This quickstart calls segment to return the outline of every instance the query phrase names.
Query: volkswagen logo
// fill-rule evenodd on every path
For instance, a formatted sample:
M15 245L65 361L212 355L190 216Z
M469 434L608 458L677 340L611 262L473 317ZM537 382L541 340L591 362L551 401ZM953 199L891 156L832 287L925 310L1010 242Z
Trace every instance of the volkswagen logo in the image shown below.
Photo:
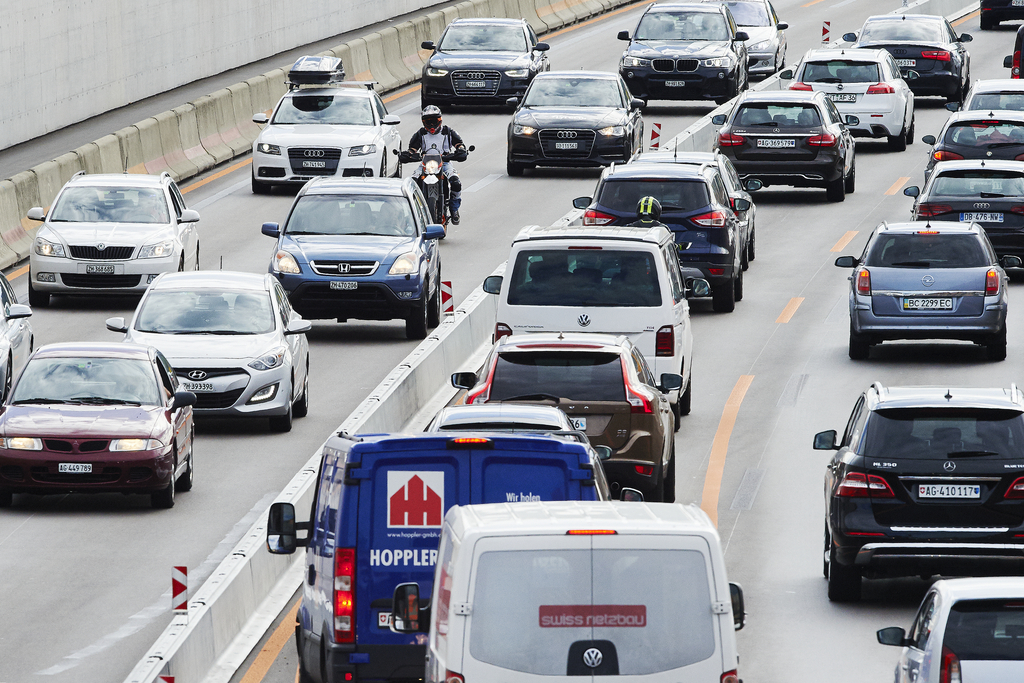
M344 274L350 272L351 265L348 263L339 263L337 267L338 273Z
M208 377L208 373L204 371L200 370L194 370L187 374L188 378L195 381L200 381L205 379Z
M979 202L981 203L976 203L973 205L975 209L987 209L991 207L990 203L989 203Z
M948 472L953 472L956 468L956 462L949 460L943 463L943 469Z
M922 277L921 281L924 286L929 287L933 286L935 282L934 277L930 275L926 275Z
M583 661L586 666L593 669L599 667L603 660L603 654L598 648L588 648L583 654Z
M325 156L324 150L320 149L308 149L303 152L303 156L310 158L321 158Z
M572 130L563 130L557 132L557 137L560 139L571 139L577 137L577 132Z
M582 327L586 327L591 324L591 320L587 314L581 314L577 320L578 324Z
M96 247L98 251L103 251L106 249L106 245L103 243L99 243Z

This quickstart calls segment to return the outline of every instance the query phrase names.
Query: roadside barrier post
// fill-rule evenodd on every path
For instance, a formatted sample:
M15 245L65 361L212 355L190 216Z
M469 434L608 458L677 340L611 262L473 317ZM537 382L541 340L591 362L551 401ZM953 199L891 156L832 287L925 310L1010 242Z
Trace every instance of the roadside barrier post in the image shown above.
M830 21L824 21L822 27L822 36L821 40L822 44L828 44L830 41Z
M187 616L187 566L174 566L172 569L172 603L174 614Z
M442 281L441 286L441 306L444 317L454 316L454 303L452 291L452 285L451 281Z
M651 139L650 150L658 150L660 147L661 127L661 123L652 123L651 135Z

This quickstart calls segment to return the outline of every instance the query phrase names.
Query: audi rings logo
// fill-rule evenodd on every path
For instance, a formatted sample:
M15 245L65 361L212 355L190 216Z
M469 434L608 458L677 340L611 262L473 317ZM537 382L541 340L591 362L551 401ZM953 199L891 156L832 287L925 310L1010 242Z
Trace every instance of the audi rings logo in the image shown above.
M200 381L205 379L208 377L208 373L204 371L200 370L194 370L187 374L188 378L195 381Z
M462 72L458 74L462 78L470 80L482 80L487 78L487 74L483 72Z
M903 48L898 48L890 50L891 53L898 55L904 55L908 53L907 49Z
M591 324L591 320L587 314L581 314L577 320L578 324L582 327L586 327Z
M325 156L324 150L316 149L307 149L309 150L304 150L303 155L309 158L321 158Z
M603 654L598 648L588 648L583 654L583 661L586 666L593 669L599 667L603 659Z
M573 139L578 137L578 132L571 130L562 130L557 132L557 138L562 139Z
M980 202L981 203L976 203L973 205L975 209L989 209L991 205L992 204L988 203Z

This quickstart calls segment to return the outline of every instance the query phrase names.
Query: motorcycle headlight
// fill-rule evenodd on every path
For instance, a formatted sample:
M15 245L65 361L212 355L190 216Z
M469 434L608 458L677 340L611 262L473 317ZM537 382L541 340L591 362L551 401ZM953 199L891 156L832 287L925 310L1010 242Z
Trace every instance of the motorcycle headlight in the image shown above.
M249 367L259 371L266 371L281 366L284 362L286 355L287 349L284 345L273 349L255 359L248 364Z
M418 271L418 262L417 255L413 252L408 252L398 257L389 270L389 275L402 275L413 274Z
M258 151L266 154L275 155L281 155L281 151L280 146L272 144L266 143L258 143L257 148Z
M771 40L763 40L758 42L751 45L748 49L753 50L763 50L769 48L771 44Z
M431 159L424 164L424 169L427 174L435 174L439 172L441 168L441 165L438 161Z
M439 77L446 76L449 72L446 70L428 66L426 70L426 75L432 77Z
M301 272L296 260L291 254L285 251L278 251L273 260L273 266L275 271L281 273L299 274Z
M155 439L149 439L129 438L127 439L115 439L110 442L109 450L113 452L135 452L140 451L155 450L163 448L163 444L159 441Z
M15 450L23 450L38 451L42 450L42 443L39 438L25 437L8 437L4 439L0 439L0 447Z
M175 244L174 240L167 240L159 243L144 246L140 249L139 258L157 258L166 257L172 254L175 250Z
M376 152L376 144L366 144L364 145L352 147L349 152L349 156L359 156L373 154Z
M625 135L625 130L624 126L609 126L598 131L601 135L608 136L616 136L620 137Z
M37 237L34 244L35 251L39 256L58 257L65 257L65 251L62 244L45 240Z
M730 59L727 57L720 57L718 58L714 58L702 60L703 66L707 67L711 67L728 68L730 65Z
M510 69L505 71L506 76L513 78L524 78L528 76L529 72L529 68L520 68L518 69Z
M628 56L624 56L622 59L622 65L625 67L643 67L650 66L652 60Z
M516 135L521 135L528 136L532 135L536 132L535 128L518 124L513 125L513 133Z

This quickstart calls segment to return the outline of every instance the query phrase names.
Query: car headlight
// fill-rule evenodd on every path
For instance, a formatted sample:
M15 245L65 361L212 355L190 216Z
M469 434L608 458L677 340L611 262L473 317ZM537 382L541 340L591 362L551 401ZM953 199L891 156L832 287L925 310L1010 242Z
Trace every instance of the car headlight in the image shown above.
M627 67L645 67L651 65L651 60L628 56L624 56L622 59L622 66Z
M608 136L618 136L620 137L625 135L625 130L624 126L609 126L598 131L601 135Z
M358 146L352 147L349 152L348 156L359 156L373 154L376 152L376 144L365 144Z
M113 452L133 452L155 450L161 449L165 446L161 442L155 439L125 438L127 439L115 439L110 442L109 450Z
M139 258L158 258L170 256L175 251L176 247L174 240L168 240L155 244L143 246L140 250L139 254Z
M535 128L518 124L514 124L513 129L513 134L518 135L523 135L528 136L532 135L536 132Z
M280 146L272 144L262 142L257 144L257 150L263 153L273 155L281 155L281 151Z
M763 40L753 44L747 49L751 50L763 50L769 48L771 44L771 39L767 40Z
M505 71L505 75L512 78L526 78L529 74L529 68L520 68L518 69L510 69Z
M38 451L42 450L42 443L39 438L25 437L8 437L4 439L0 439L0 448L4 448L8 449Z
M439 77L446 76L449 72L446 70L428 66L426 70L426 75L430 77Z
M287 351L287 347L281 346L273 349L250 362L248 366L259 371L266 371L281 366L284 362Z
M731 60L727 57L721 57L717 58L714 58L702 60L702 65L706 67L714 67L727 68L731 66Z
M65 257L65 252L64 247L61 243L51 242L37 237L35 241L35 251L39 256L58 257Z
M282 273L299 274L301 271L294 257L289 253L285 251L278 251L273 260L273 267L276 272Z
M412 252L408 252L398 257L389 270L389 275L401 275L412 274L418 272L418 261L416 253Z

